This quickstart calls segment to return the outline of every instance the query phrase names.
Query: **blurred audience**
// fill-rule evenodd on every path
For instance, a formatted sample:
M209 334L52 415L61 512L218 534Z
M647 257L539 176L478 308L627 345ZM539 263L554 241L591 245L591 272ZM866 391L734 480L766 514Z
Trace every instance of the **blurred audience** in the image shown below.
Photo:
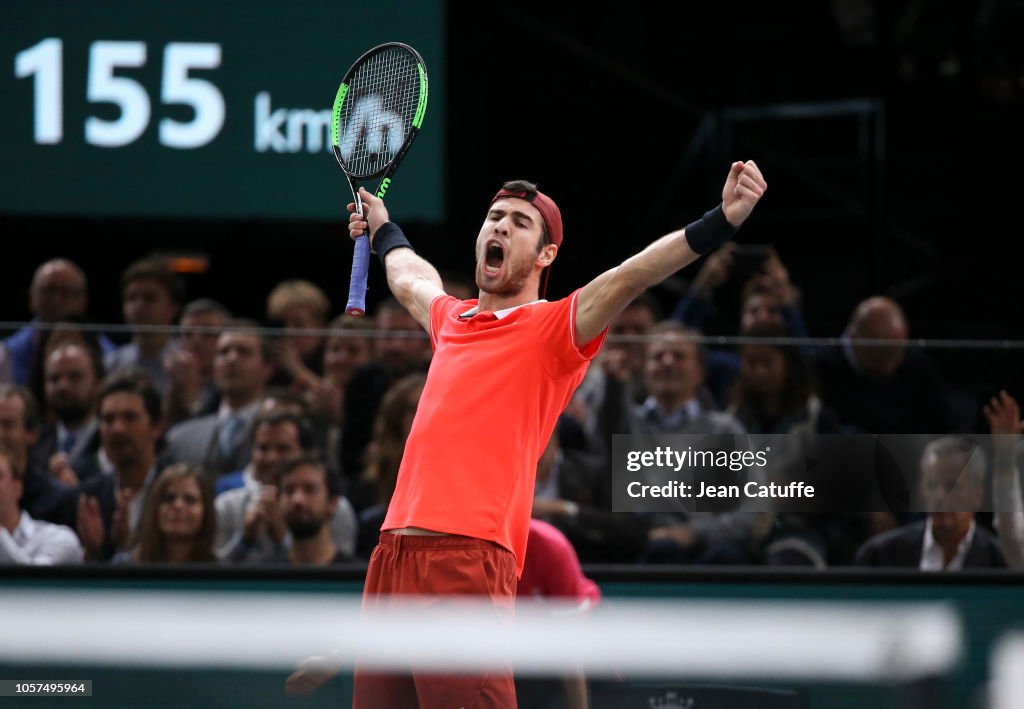
M1009 565L1024 569L1024 498L1021 493L1022 422L1016 400L1002 391L982 407L944 381L932 357L909 344L908 318L895 300L877 295L855 305L838 348L783 344L789 338L807 336L798 290L774 247L729 243L708 256L669 321L660 321L661 304L653 291L642 294L612 321L608 343L568 405L537 467L533 515L572 545L576 563L764 563L823 567L855 563L935 569ZM302 279L281 280L267 296L266 317L285 331L271 343L254 320L236 319L217 301L200 297L181 308L180 338L164 328L175 321L185 293L184 282L163 261L146 257L126 267L120 281L124 320L133 330L131 341L118 349L86 324L86 274L68 259L47 260L34 273L27 298L33 321L0 344L0 560L58 522L56 537L77 533L79 553L92 560L159 561L239 560L323 564L368 555L376 544L431 356L431 342L399 303L390 298L377 305L375 318L331 317L331 303L319 286ZM985 490L983 451L957 453L946 438L929 445L922 459L920 490L928 515L751 513L736 505L644 514L612 513L611 440L616 432L643 436L768 434L784 436L786 450L775 458L797 462L817 434L948 434L982 410L993 441L993 536L980 516ZM719 306L738 296L737 333L752 340L738 348L704 348L697 341ZM170 463L179 476L166 480L157 472ZM471 284L445 279L472 298ZM61 563L42 550L39 563ZM952 479L957 463L970 474ZM783 464L772 476L794 472Z

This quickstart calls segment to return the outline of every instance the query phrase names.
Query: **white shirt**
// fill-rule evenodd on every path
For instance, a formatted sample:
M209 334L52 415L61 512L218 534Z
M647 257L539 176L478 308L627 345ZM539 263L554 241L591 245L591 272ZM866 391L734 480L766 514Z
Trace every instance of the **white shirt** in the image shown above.
M159 472L154 462L143 483L141 488L128 504L129 522L129 529L134 533L137 529L143 513L145 504L145 498L148 496L151 485L156 478ZM115 478L115 504L117 494L120 490L120 486Z
M83 560L84 552L75 533L69 527L35 520L24 510L12 534L4 527L0 527L0 563L41 565L64 564L77 564Z
M932 528L932 522L929 517L926 522L921 559L919 570L926 571L959 570L963 568L963 564L967 553L972 543L975 532L975 524L973 519L966 535L961 540L957 547L957 551L950 561L948 565L944 565L944 555L942 547L935 541Z

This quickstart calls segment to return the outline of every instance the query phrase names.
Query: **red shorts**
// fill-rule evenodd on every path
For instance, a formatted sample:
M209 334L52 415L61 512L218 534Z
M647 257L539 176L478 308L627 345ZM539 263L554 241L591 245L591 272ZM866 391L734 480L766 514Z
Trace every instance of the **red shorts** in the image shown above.
M385 605L389 596L397 595L450 596L456 595L489 596L497 607L505 610L510 621L514 614L516 579L516 562L513 553L492 542L463 536L424 536L392 534L384 532L370 559L363 597L363 610L373 610ZM417 708L428 709L516 708L516 699L511 667L497 667L483 675L442 675L418 672L411 668L409 673L400 675L372 673L355 669L353 709ZM443 643L439 638L439 651L443 653Z

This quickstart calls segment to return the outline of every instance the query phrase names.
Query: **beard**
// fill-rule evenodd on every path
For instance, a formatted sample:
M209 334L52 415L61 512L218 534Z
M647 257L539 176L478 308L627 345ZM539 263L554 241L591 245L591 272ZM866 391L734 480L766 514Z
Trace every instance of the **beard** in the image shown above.
M483 272L483 260L478 260L476 272L476 284L480 291L492 295L502 297L511 297L519 295L524 289L527 281L532 271L532 267L535 260L535 256L528 261L517 262L505 261L505 272L499 281L488 281Z
M49 403L51 408L61 422L68 423L77 423L87 418L91 410L91 404L87 402L83 402L75 400L70 400L58 401L60 400Z
M302 540L311 538L315 536L320 532L324 525L324 520L318 520L311 518L289 517L286 521L289 529L295 539Z

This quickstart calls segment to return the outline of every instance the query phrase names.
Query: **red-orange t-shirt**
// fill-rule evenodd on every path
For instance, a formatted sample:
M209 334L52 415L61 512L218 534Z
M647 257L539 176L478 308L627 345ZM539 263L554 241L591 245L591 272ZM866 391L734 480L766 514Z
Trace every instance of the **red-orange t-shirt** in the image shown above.
M430 309L430 334L434 353L401 463L396 486L382 530L415 527L493 541L516 555L518 577L522 572L532 506L537 462L565 406L582 380L591 359L601 350L607 330L589 343L576 343L574 324L578 290L562 301L529 303L497 314L486 311L467 317L459 317L477 306L477 300L461 301L445 294L434 299Z

